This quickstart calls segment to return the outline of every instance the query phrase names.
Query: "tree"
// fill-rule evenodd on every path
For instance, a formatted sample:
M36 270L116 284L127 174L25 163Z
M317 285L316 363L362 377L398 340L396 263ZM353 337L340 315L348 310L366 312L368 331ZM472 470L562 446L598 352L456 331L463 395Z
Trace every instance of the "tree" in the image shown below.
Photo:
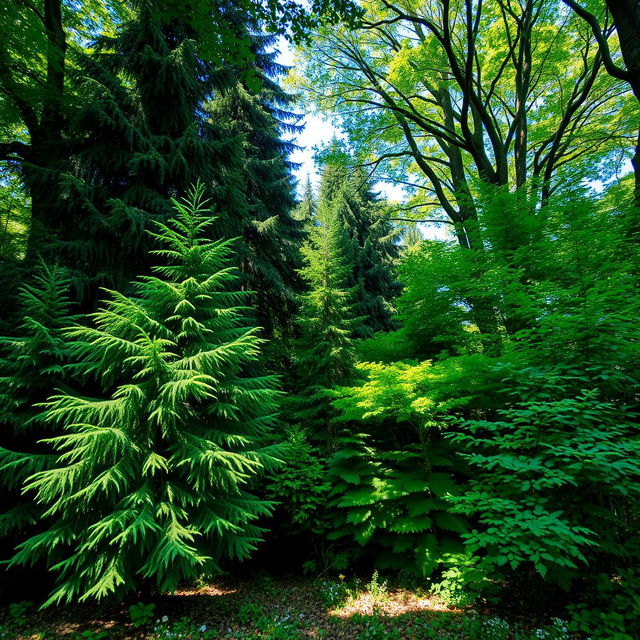
M93 315L93 326L66 331L78 377L95 381L93 397L65 391L48 399L44 416L49 424L63 427L66 433L46 440L57 457L55 466L32 476L25 485L45 507L50 527L22 543L12 563L30 563L42 557L58 575L58 585L48 602L95 599L131 591L147 580L161 590L174 590L179 581L217 570L222 558L246 558L261 536L256 520L270 511L270 505L250 493L251 482L262 470L271 470L278 464L279 447L264 444L275 418L276 396L274 377L249 375L246 368L258 358L262 341L244 321L243 293L232 289L236 281L230 240L208 241L204 235L211 218L199 186L184 203L175 202L176 216L167 225L157 224L156 239L161 247L153 253L167 261L153 269L156 275L139 278L134 284L131 298L111 290L103 307Z
M293 215L304 224L305 231L308 233L313 226L317 208L317 204L316 199L309 174L305 183L305 187L302 199L297 205L294 210Z
M474 265L473 280L482 280L489 268L480 210L486 183L498 190L514 189L523 196L517 211L518 225L535 224L541 207L584 178L601 179L616 167L620 151L635 134L629 127L629 115L637 110L624 85L601 73L602 60L595 40L584 24L567 12L558 13L554 4L545 0L486 3L450 2L411 7L383 0L369 4L358 30L329 27L322 32L323 41L309 50L305 75L308 92L317 106L338 113L347 129L359 163L408 189L411 198L405 207L424 223L449 224L460 246L474 253L467 260ZM501 302L477 288L465 300L482 335L487 353L500 350L502 321L495 313ZM516 233L504 236L512 253L519 247Z
M295 200L291 164L287 158L296 146L284 139L284 135L298 132L299 115L291 111L293 99L278 83L288 69L276 62L276 36L256 34L250 30L251 25L243 25L249 32L254 57L253 72L258 85L252 89L252 83L239 81L221 90L208 106L208 117L242 148L237 163L238 178L234 188L239 191L238 200L244 200L245 205L238 209L238 215L220 216L216 231L223 237L241 236L237 253L244 286L255 292L254 301L258 322L269 335L290 333L293 317L297 309L296 295L302 286L296 270L301 266L300 249L304 234L303 225L293 214Z
M297 345L298 396L293 400L292 411L295 417L316 436L325 436L330 444L333 434L329 416L329 397L327 391L335 385L344 383L352 374L355 357L353 338L361 319L355 316L353 307L354 291L346 285L354 267L348 262L350 241L338 211L330 201L324 200L318 206L317 219L302 250L305 266L300 270L309 290L301 296L301 308L298 322L300 327L301 335Z
M165 221L171 213L169 197L181 197L196 180L202 180L226 216L245 206L244 201L232 188L241 157L239 141L206 120L202 112L205 100L223 84L230 82L229 71L204 55L208 40L193 28L188 16L172 18L164 13L162 0L140 0L128 20L122 23L113 36L102 35L93 51L81 58L82 72L78 78L79 90L86 100L75 112L72 124L74 170L64 176L65 214L50 241L51 248L82 274L91 309L97 293L96 284L120 287L149 268L148 251L153 245L152 237L144 232L155 221ZM213 37L211 25L207 38Z
M417 224L413 223L406 228L401 238L401 243L403 251L405 252L420 245L423 241L423 237Z
M180 128L180 120L195 88L209 80L209 69L220 69L230 64L243 69L245 78L252 78L251 64L254 56L251 40L229 20L219 18L237 12L237 7L223 0L128 0L124 2L109 0L16 0L1 9L0 40L0 169L15 185L22 181L32 206L27 258L33 263L46 247L55 256L63 249L75 254L68 264L85 263L92 247L82 246L83 235L76 233L78 225L93 232L93 241L104 246L141 242L146 236L141 232L147 206L157 205L168 196L185 194L186 182L181 191L172 191L175 173L185 172L208 154L185 148L195 143L195 112L203 106L196 101L188 137ZM269 2L242 4L247 21L266 26L274 32L290 29L300 39L321 21L355 20L360 10L349 0L329 3L321 0L309 4ZM71 179L77 168L78 141L84 153L84 176L99 174L105 158L114 166L114 175L104 173L96 179L103 188L103 193L87 193L87 188ZM101 272L94 263L89 270L92 278L114 285L113 274L123 282L140 270L119 273L113 261ZM87 44L98 41L102 68L86 76ZM149 201L146 180L155 171L155 181L166 190ZM135 247L129 257L144 254L144 247ZM95 136L97 145L87 150L87 140ZM113 135L114 148L100 144ZM187 75L179 74L185 65L193 65ZM167 113L163 120L158 106L163 105ZM121 27L120 34L114 37L115 27ZM134 104L138 93L142 104ZM122 158L125 149L132 157ZM135 187L139 198L132 198ZM81 119L80 131L74 128Z
M70 358L70 348L64 332L72 327L76 320L70 313L70 294L71 284L69 274L60 267L41 264L39 273L34 276L30 284L23 284L19 292L21 322L16 335L3 338L0 344L2 355L0 362L2 373L0 380L0 434L2 441L0 460L5 471L2 475L3 495L2 502L3 512L0 518L0 535L21 536L29 526L36 525L43 511L32 499L19 495L19 490L27 477L48 467L54 458L40 440L52 432L51 426L42 419L39 403L44 402L51 393L62 385L69 375L65 368Z
M399 251L396 242L397 232L390 220L389 211L384 202L378 200L365 173L353 165L352 161L335 140L332 146L324 153L322 178L318 198L318 206L334 210L342 224L348 241L345 257L353 265L345 283L354 289L354 312L362 318L362 325L355 334L361 337L375 331L388 330L394 326L392 301L400 291L400 285L397 280L396 267Z
M592 12L585 6L574 0L563 0L572 10L590 26L599 48L605 70L614 78L627 82L631 88L636 98L640 101L640 8L635 0L606 0L605 5L611 17L619 43L619 52L626 68L622 67L614 57L609 39L615 32L609 22L609 15L605 14L603 27L598 16L598 7ZM632 161L635 177L634 200L636 207L640 207L640 126L638 126L638 136Z
M414 196L411 206L440 221L444 213L462 247L483 251L483 241L478 226L476 183L481 180L498 186L539 188L545 201L566 184L604 170L593 160L596 149L600 158L611 157L632 134L621 110L632 110L623 84L599 73L603 62L595 41L580 22L567 13L558 13L555 3L544 0L485 3L450 1L412 6L383 0L367 4L367 11L356 31L331 27L322 31L322 40L308 50L309 64L305 67L306 88L316 105L340 114L362 164L384 172L384 177L408 187ZM535 214L523 208L521 216Z
M165 220L170 213L166 198L182 194L196 180L202 180L215 203L218 222L210 231L217 237L242 237L236 250L244 286L256 292L253 302L258 312L257 319L269 335L290 325L295 309L295 293L300 284L296 275L302 231L291 215L294 199L287 154L292 146L281 139L282 133L295 127L298 116L286 110L292 99L277 84L285 69L274 61L274 37L253 34L246 13L231 5L219 8L238 39L251 41L251 58L243 63L215 58L215 64L205 56L207 40L199 40L187 17L168 20L156 1L144 0L130 20L119 27L116 37L100 39L97 50L84 59L83 91L90 98L73 123L79 142L74 156L78 169L65 179L68 214L54 247L90 279L90 287L98 283L121 286L148 268L147 252L153 241L144 231L153 220Z
M62 210L57 201L60 195L58 182L61 172L68 169L67 129L70 111L77 95L69 87L70 59L82 49L82 43L94 37L99 24L106 34L112 30L114 22L126 15L127 9L125 3L96 1L87 2L87 12L78 12L76 6L63 0L40 0L33 3L27 0L19 0L4 6L0 30L0 118L2 125L0 132L0 162L4 163L13 181L23 180L31 200L32 226L29 248L39 243L46 228L54 227ZM37 250L30 250L33 257L37 257Z
M627 222L614 194L597 200L578 190L542 210L534 225L519 225L516 217L522 194L493 189L479 209L488 267L478 281L468 260L474 253L452 243L425 241L405 254L400 274L406 289L398 300L402 330L369 339L365 353L387 356L358 364L359 377L333 394L334 425L344 423L352 434L330 466L335 504L346 511L334 528L336 537L350 535L370 548L378 540L394 550L389 559L376 552L375 563L403 563L406 570L443 568L441 588L464 592L471 598L495 581L535 590L589 583L598 585L598 598L603 594L602 582L618 584L613 576L625 576L626 595L598 637L609 637L616 624L632 637L638 618L624 619L626 603L637 595L637 582L626 568L635 566L640 551L637 540L638 416L638 297L635 274L637 255L627 233ZM499 302L495 312L503 327L525 318L520 328L508 330L501 353L489 357L481 351L466 298L476 288ZM441 547L437 527L448 530L451 524L461 536ZM521 238L514 253L505 237L505 229ZM465 523L449 518L459 513L469 519ZM448 505L428 506L435 497ZM597 628L590 618L581 628ZM430 487L431 469L438 483Z

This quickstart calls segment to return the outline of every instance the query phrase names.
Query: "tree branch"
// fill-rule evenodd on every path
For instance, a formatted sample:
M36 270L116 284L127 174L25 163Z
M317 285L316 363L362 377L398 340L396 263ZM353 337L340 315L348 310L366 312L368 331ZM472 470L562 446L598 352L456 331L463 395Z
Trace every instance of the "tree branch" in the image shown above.
M602 58L603 65L608 73L613 77L630 82L632 78L629 72L615 64L611 56L607 40L601 28L595 15L583 8L579 3L574 0L561 0L568 6L581 18L590 26L599 48Z

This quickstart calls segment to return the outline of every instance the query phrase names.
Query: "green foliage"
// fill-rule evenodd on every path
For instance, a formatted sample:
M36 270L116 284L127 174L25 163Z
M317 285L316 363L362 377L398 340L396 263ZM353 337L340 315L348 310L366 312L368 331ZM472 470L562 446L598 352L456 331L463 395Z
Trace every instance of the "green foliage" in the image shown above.
M597 574L590 587L590 593L584 594L580 601L569 607L571 617L570 626L573 631L584 633L594 638L605 638L613 640L630 640L637 637L640 631L640 576L637 568L617 570L613 578L606 574Z
M72 355L65 331L74 326L76 318L70 315L71 302L70 297L71 282L66 269L41 263L37 272L19 290L18 299L21 322L12 336L0 339L0 443L0 464L4 469L0 481L4 489L0 519L0 536L22 535L42 517L43 509L33 500L19 495L19 490L26 479L32 474L43 470L52 464L53 458L47 448L38 443L38 439L57 433L56 429L42 419L38 406L55 389L61 386L68 378L66 367Z
M297 205L293 212L293 216L298 220L303 223L305 231L308 233L313 227L317 209L317 203L310 177L308 174L302 199Z
M511 631L509 623L505 620L498 617L490 618L484 621L482 625L483 638L487 638L487 640L506 640L509 638Z
M30 219L29 202L15 174L11 172L0 169L0 260L18 261L24 257L27 242Z
M9 614L14 622L19 625L23 625L26 623L27 617L28 612L33 609L34 603L30 601L19 601L21 602L11 603L8 608Z
M570 589L573 632L618 640L638 637L640 445L640 345L637 225L630 178L616 175L637 142L638 102L610 69L588 25L550 0L481 3L305 2L230 3L225 0L54 0L44 3L24 0L1 8L0 38L0 281L6 301L0 345L0 532L17 551L11 563L46 566L59 580L48 604L122 596L141 587L170 591L252 553L277 505L277 535L292 534L316 549L304 568L326 572L354 561L434 579L436 595L464 607L509 581ZM279 37L302 41L313 27L323 42L306 42L302 85L311 84L310 101L340 118L347 141L333 140L316 155L323 174L317 198L309 182L296 208L290 159L300 118L280 83L287 69L277 62ZM500 619L467 618L454 630L470 638L566 638L562 621L529 633ZM289 615L275 617L248 605L239 615L264 638L294 638L302 632ZM159 638L213 632L164 618L154 632ZM373 191L379 179L405 188L403 203L385 204ZM394 637L393 623L366 619L360 638ZM342 581L325 585L325 601L337 604L352 592ZM150 623L152 604L131 607L134 627ZM275 376L264 374L263 363L284 375L289 395L280 401ZM605 35L616 65L621 59L614 27ZM367 587L376 601L386 596L376 576ZM20 602L8 611L16 624L26 623ZM417 628L417 637L435 637L437 624ZM170 205L198 182L190 203ZM107 299L95 314L99 286ZM274 429L281 408L287 428ZM585 5L602 19L603 6Z
M640 473L640 439L632 422L635 416L612 405L598 400L596 392L584 392L576 397L554 401L522 403L501 413L501 421L466 421L460 425L461 431L448 436L466 453L460 454L474 470L464 495L449 497L454 512L477 516L478 528L463 535L469 553L485 555L482 564L514 569L530 563L540 574L565 584L581 565L595 563L595 553L623 557L634 554L635 549L621 513L632 514L638 497Z
M22 178L31 199L32 227L28 260L43 251L78 270L78 282L95 302L92 284L121 284L138 273L145 260L146 237L144 230L150 220L171 214L162 204L169 195L183 195L188 184L199 177L224 194L225 163L238 147L227 134L216 135L217 146L202 133L214 129L203 117L203 102L222 87L241 81L255 93L268 86L261 68L263 53L252 34L266 32L300 38L315 24L344 20L352 23L361 12L351 1L236 3L214 0L140 0L133 2L107 0L55 1L50 4L26 2L4 6L0 28L0 170L14 186ZM25 196L20 192L2 212L1 255L24 255L24 223L14 213ZM114 247L118 247L127 258L118 262Z
M216 640L220 637L217 631L213 629L208 629L206 624L199 624L187 617L183 617L173 621L170 621L168 616L164 616L160 619L156 620L153 629L153 634L149 637L155 640L170 640L173 638L196 638L199 640Z
M440 597L448 604L455 607L465 607L473 605L481 595L486 595L491 586L487 579L487 572L480 567L481 561L479 556L474 556L467 553L445 554L442 559L444 568L439 580L433 587L432 591Z
M496 360L479 354L449 358L440 362L426 361L418 363L414 361L388 363L359 363L356 368L363 378L359 385L351 387L339 387L335 392L334 407L340 410L340 422L361 421L382 424L407 425L418 434L418 441L427 436L428 429L444 427L443 419L452 413L466 407L477 408L485 406L484 395L498 389L500 376L491 370Z
M301 308L298 320L301 336L298 342L296 358L297 386L301 391L298 398L294 398L291 409L294 417L317 437L332 438L329 420L330 410L328 389L349 379L353 372L354 354L353 337L359 320L355 317L353 307L353 290L347 287L347 281L352 268L348 260L348 247L349 239L335 209L326 201L318 208L317 223L311 230L308 242L302 248L304 264L301 274L309 289L301 298Z
M320 584L320 593L324 606L328 608L336 608L342 606L351 595L351 590L348 585L344 580L332 581L323 580Z
M152 234L147 233L155 221L165 222L172 213L168 195L183 195L196 180L201 180L211 190L215 182L221 186L214 194L230 214L239 208L221 196L230 183L222 179L222 172L239 162L239 146L233 136L224 134L201 115L202 103L224 81L219 62L203 56L202 49L207 38L216 38L216 29L212 23L197 39L189 25L191 11L167 23L160 8L172 2L145 0L134 3L132 12L119 24L115 34L103 34L92 49L80 56L81 71L75 78L82 101L77 105L70 123L70 135L75 141L72 167L60 180L59 215L49 224L51 235L48 250L53 251L71 267L82 272L77 277L94 307L98 284L123 288L131 278L148 273L150 263L149 250L155 246Z
M302 336L297 346L297 369L302 391L301 398L292 404L294 416L306 427L318 433L326 432L329 441L334 436L330 424L329 391L334 385L347 383L352 376L356 353L353 339L367 335L373 330L389 329L393 325L391 301L400 290L395 278L396 247L394 243L394 231L386 213L372 194L367 179L350 165L350 160L341 153L336 141L328 150L334 154L325 159L317 206L308 184L305 199L305 212L308 241L302 250L305 266L300 272L309 289L302 297L299 321Z
M69 274L65 269L41 263L38 271L29 282L22 286L19 293L21 321L14 337L4 337L1 344L3 376L0 380L0 420L18 431L26 429L37 412L33 405L65 377L64 366L69 355L64 332L75 320L70 314L71 303Z
M109 640L108 632L104 631L85 630L80 633L74 636L74 640Z
M377 617L373 617L365 621L363 629L357 634L357 640L400 640L401 636L399 630L393 627L390 627L388 622L385 622Z
M339 422L345 425L366 425L369 433L341 438L338 450L331 459L329 474L337 513L334 532L329 537L347 537L376 550L374 560L377 566L397 568L423 576L431 575L449 554L462 552L460 534L467 532L466 520L451 513L446 497L461 491L461 485L454 474L458 470L454 455L442 433L448 428L445 418L454 412L485 407L486 395L498 387L498 377L489 369L495 360L478 354L434 362L361 363L358 368L364 379L358 386L337 388L333 406L339 410Z
M268 478L267 491L268 499L281 504L280 512L286 514L288 526L293 533L297 530L310 531L315 534L324 533L328 523L325 513L326 503L330 487L326 479L327 462L318 448L310 443L305 432L298 428L292 428L287 431L285 443L286 447L286 464L279 468Z
M146 604L142 602L137 602L139 603L129 606L129 612L131 620L134 627L137 628L145 626L151 623L153 619L154 612L156 605L152 603Z
M524 203L517 195L488 189L481 219L487 234L487 251L479 272L469 251L427 241L406 252L401 271L408 286L397 302L404 325L400 331L368 340L361 347L362 355L379 354L381 362L358 364L361 381L334 393L339 423L364 433L357 447L347 441L332 463L334 492L345 491L345 505L353 514L335 534L350 533L373 550L379 541L372 518L385 516L389 533L399 534L387 523L403 514L391 501L384 506L370 487L360 492L359 484L387 487L362 461L385 460L380 469L392 467L385 457L395 456L393 464L424 446L445 461L459 488L444 495L438 508L446 517L460 513L468 518L467 528L460 528L459 548L439 551L437 541L431 540L432 570L443 570L436 590L452 602L468 604L489 591L493 583L533 569L548 582L567 587L573 580L605 565L610 571L637 558L638 408L633 389L637 387L638 299L633 276L636 250L625 241L625 219L614 210L599 208L575 192L513 226L514 211ZM485 354L484 336L477 333L471 300L495 300L501 353ZM434 361L394 360L396 354L432 354ZM404 566L420 566L415 559L404 556ZM418 540L407 543L407 549L418 549ZM410 467L414 475L420 467L417 459ZM520 236L512 245L506 234ZM346 463L335 468L342 455ZM371 449L360 449L366 440ZM426 472L420 480L429 483Z
M296 294L302 286L297 271L301 266L300 248L304 234L302 222L293 215L295 202L293 182L287 157L296 147L284 138L299 132L300 115L291 111L293 99L277 82L286 74L287 68L276 62L278 41L275 36L260 33L259 27L249 24L244 27L250 34L251 48L255 57L253 68L260 82L260 89L256 91L240 82L222 89L207 106L208 123L218 126L222 134L234 141L232 152L238 156L235 165L229 166L235 176L233 181L221 174L217 181L227 181L229 191L225 196L233 205L217 221L216 230L223 237L242 236L236 247L237 260L241 270L242 284L255 292L252 301L258 324L264 328L269 336L276 332L288 335L291 331L291 321L297 309Z
M378 571L375 569L370 580L365 586L369 594L373 599L376 604L379 604L386 600L388 588L386 580L381 580Z
M247 602L241 605L236 615L236 618L239 623L243 625L251 625L255 623L255 621L263 615L263 607L255 603Z
M367 443L366 435L342 437L338 442L339 448L330 461L329 474L331 485L332 506L336 508L334 528L328 535L329 540L346 538L375 551L373 559L377 567L400 569L423 576L429 575L438 567L441 554L461 549L459 536L467 530L465 519L449 513L444 496L458 491L459 487L447 471L451 462L436 442L421 445L407 445L401 450L379 449Z
M396 244L397 232L391 223L388 209L374 194L371 182L362 170L354 166L354 159L344 152L335 139L325 153L322 169L322 178L318 198L318 216L322 215L323 208L330 209L343 228L345 236L342 248L348 267L344 283L353 290L354 313L361 319L355 334L361 338L375 331L388 330L395 326L393 300L400 293L400 286L397 280L396 267L398 248Z
M269 333L290 328L296 306L295 295L300 283L295 270L300 266L299 249L303 231L289 213L294 205L293 185L286 156L293 146L280 139L300 118L286 110L291 100L277 83L286 69L275 62L277 37L263 34L253 17L257 7L210 0L198 3L202 15L195 14L193 6L175 14L176 0L144 0L132 3L112 31L105 20L105 31L96 28L91 49L75 52L72 82L74 99L64 124L69 144L58 152L60 156L48 199L51 214L38 223L39 232L30 241L35 250L54 257L74 271L74 279L87 310L95 309L99 285L123 289L134 276L150 273L149 250L156 246L152 235L146 233L156 221L165 222L171 215L169 196L183 197L192 183L201 180L212 199L217 220L208 233L215 237L242 237L236 245L236 259L243 280L240 285L256 292L251 304L259 309L257 320ZM249 58L239 55L249 49Z
M245 559L260 539L261 529L255 521L270 512L270 505L249 492L255 476L279 464L280 448L266 443L274 417L276 394L274 377L250 374L249 367L258 359L261 342L253 328L244 325L243 294L232 289L236 280L229 241L212 242L203 237L209 213L199 187L188 202L175 203L176 216L169 225L159 225L156 238L162 247L155 252L165 263L154 268L157 275L136 280L132 298L112 291L103 308L93 316L93 326L68 330L76 377L96 382L94 389L103 392L93 397L66 391L50 398L45 405L45 419L64 428L64 434L46 440L58 457L55 466L31 476L26 486L47 509L50 527L22 543L12 563L30 563L43 557L58 575L58 586L48 602L96 599L133 590L145 579L163 591L175 589L179 581L218 571L223 558Z
M447 243L432 241L424 241L407 250L400 267L400 276L405 286L405 290L397 302L404 329L403 337L411 344L413 352L421 357L428 357L445 351L450 355L480 350L480 338L471 307L466 303L470 293L468 287L472 282L474 265L472 257L459 248Z
M258 637L267 640L286 640L289 638L296 640L303 637L300 627L300 618L293 616L288 612L282 615L275 616L264 611L262 606L251 603L244 603L240 608L236 617L239 623L252 631L245 633L241 632L237 635L230 636L239 638Z
M626 151L633 156L637 127L638 102L626 86L601 71L598 50L587 24L548 0L535 0L515 7L503 0L478 5L446 5L442 12L437 4L367 1L363 21L351 29L334 26L320 30L321 47L312 43L303 50L303 65L298 82L315 108L342 122L358 161L375 171L378 178L406 186L407 200L400 209L405 217L433 222L438 235L454 237L461 246L482 254L487 239L478 232L478 216L482 198L480 180L521 193L523 206L512 210L513 232L503 237L518 244L518 223L528 217L525 189L538 196L550 197L569 184L601 179L616 172L618 147L610 134L629 136ZM614 57L620 56L616 37L610 37ZM433 74L433 68L452 70L446 77Z

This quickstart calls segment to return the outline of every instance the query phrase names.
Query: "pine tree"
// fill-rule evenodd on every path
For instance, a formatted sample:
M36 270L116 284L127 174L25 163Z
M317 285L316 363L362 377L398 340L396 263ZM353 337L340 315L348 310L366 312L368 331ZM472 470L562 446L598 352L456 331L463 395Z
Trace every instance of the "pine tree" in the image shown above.
M176 217L166 225L159 223L155 238L161 248L153 252L167 263L153 268L155 275L137 278L131 297L112 291L90 326L68 331L77 376L94 382L100 391L90 397L66 391L50 398L44 409L47 422L64 428L65 434L46 440L57 456L56 466L33 475L25 485L46 508L51 527L22 544L12 563L28 563L42 557L58 575L58 585L48 602L97 599L130 591L147 581L163 591L175 589L179 581L217 570L223 558L245 559L260 539L261 529L255 521L270 512L270 505L250 493L251 483L262 470L272 470L279 462L279 447L264 443L275 418L277 392L273 376L252 376L246 371L259 356L261 342L256 329L245 326L244 293L232 289L237 280L230 240L210 241L204 237L211 220L200 185L187 202L175 203Z
M352 166L352 161L345 153L339 152L339 143L335 142L325 161L319 195L319 206L331 206L336 208L350 242L349 257L354 268L348 278L349 286L355 287L355 312L365 320L357 332L358 337L364 337L373 331L388 330L395 326L392 316L394 312L391 302L400 292L400 286L394 269L399 255L399 248L395 242L397 233L393 226L383 203L373 194L370 182L362 171Z
M416 223L411 225L407 227L402 235L401 244L403 253L420 245L424 239Z
M319 206L316 224L311 230L308 242L302 249L305 265L301 273L308 287L307 293L303 295L299 320L301 335L298 345L297 369L301 392L294 402L293 410L296 418L317 435L324 433L328 438L332 437L330 422L330 401L327 390L336 385L345 383L352 373L355 358L353 340L354 333L361 322L360 318L355 317L353 307L353 291L346 284L352 271L352 266L347 259L350 242L337 210L325 202Z
M114 36L101 36L91 51L80 58L75 80L84 99L75 111L70 126L70 142L74 169L65 175L62 187L65 209L48 248L76 271L76 278L84 281L81 290L91 298L85 306L92 309L98 285L122 287L135 276L149 271L148 250L153 247L153 237L145 233L154 221L166 221L171 214L170 197L181 197L196 180L201 179L224 215L246 206L235 172L241 161L241 144L219 126L207 121L202 107L212 93L229 83L230 72L221 62L205 55L203 35L195 32L188 16L174 16L167 12L169 3L165 0L136 0L129 20L122 24Z
M0 461L4 470L0 477L0 485L3 489L1 503L3 512L0 516L0 535L21 535L28 526L35 524L42 510L28 497L20 496L19 489L26 478L50 465L52 456L37 440L51 433L50 425L46 425L39 415L38 403L42 402L65 381L67 374L64 368L69 359L69 347L64 335L65 330L74 325L75 318L70 315L70 278L66 269L41 263L39 272L32 278L32 283L22 285L19 292L20 311L23 318L15 336L2 338L0 342L0 369L2 373L0 380Z
M297 205L293 213L294 217L302 222L307 233L310 231L313 226L317 208L317 204L310 178L311 177L307 176L304 192L302 199Z
M211 121L222 127L228 135L241 142L242 154L238 170L240 190L247 202L236 217L220 217L218 231L223 237L240 236L237 252L244 285L255 293L254 301L258 323L265 328L267 334L287 332L296 311L296 295L302 287L296 271L301 267L300 248L304 237L303 224L294 217L295 197L291 168L287 158L295 146L283 139L283 135L298 131L297 123L300 117L291 111L292 98L277 82L287 69L276 62L276 37L248 32L254 56L253 74L248 78L220 91L208 107Z

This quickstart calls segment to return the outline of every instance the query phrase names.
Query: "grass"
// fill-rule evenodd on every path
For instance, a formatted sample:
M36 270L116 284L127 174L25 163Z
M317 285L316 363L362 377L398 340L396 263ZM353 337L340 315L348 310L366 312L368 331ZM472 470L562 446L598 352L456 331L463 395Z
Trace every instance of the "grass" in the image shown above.
M562 621L549 621L545 624L519 620L506 620L492 613L452 607L438 597L420 591L390 586L375 573L370 580L349 579L342 576L321 581L292 578L273 579L264 575L248 580L218 580L157 597L148 602L133 602L117 605L61 607L39 611L33 603L13 603L0 611L0 639L5 640L223 640L302 640L306 639L349 640L563 640L572 638Z

